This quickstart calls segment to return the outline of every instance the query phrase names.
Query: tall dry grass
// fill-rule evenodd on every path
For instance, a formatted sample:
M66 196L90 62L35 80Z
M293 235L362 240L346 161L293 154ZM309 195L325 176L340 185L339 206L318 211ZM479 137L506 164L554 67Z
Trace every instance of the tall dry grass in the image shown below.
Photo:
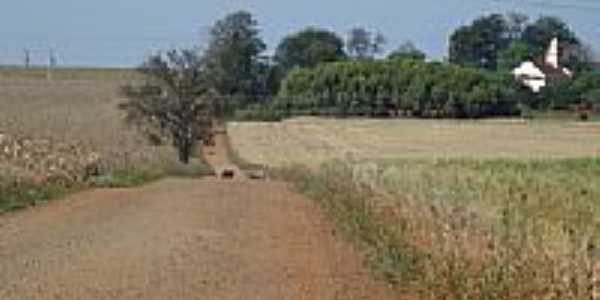
M431 120L331 120L302 118L280 123L234 123L228 127L233 146L243 160L283 169L282 175L292 182L298 189L319 202L347 235L361 246L378 275L422 299L597 299L600 294L600 157L600 124L553 120L535 121L508 120L467 121Z
M407 288L424 299L595 299L600 293L600 230L600 185L600 159L572 159L562 160L512 161L508 160L477 161L471 160L410 160L348 163L340 161L325 164L318 173L293 170L286 173L301 191L320 201L342 228L363 246L377 271L392 283L400 283L399 287Z

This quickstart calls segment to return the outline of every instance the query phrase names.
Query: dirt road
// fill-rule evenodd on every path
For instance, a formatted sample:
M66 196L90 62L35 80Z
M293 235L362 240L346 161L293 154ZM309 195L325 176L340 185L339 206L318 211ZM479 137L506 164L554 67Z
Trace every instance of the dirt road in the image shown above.
M124 190L93 190L73 195L63 200L15 214L0 216L0 299L277 299L393 299L391 292L381 283L372 280L367 269L362 266L360 256L345 242L334 235L332 227L314 203L290 191L284 183L257 181L220 181L216 179L167 179L141 188Z

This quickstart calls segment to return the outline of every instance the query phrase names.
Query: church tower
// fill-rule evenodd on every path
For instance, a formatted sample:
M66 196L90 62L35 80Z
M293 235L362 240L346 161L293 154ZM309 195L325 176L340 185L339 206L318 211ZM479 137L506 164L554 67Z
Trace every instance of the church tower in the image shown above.
M550 46L546 54L545 62L547 65L557 69L560 67L559 64L559 43L558 38L554 38L551 42Z

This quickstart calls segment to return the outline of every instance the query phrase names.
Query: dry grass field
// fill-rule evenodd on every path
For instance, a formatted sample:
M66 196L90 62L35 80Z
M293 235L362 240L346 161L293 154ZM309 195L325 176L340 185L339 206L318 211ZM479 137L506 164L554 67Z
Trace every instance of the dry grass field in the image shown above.
M276 167L303 165L309 168L280 168L278 174L296 185L297 189L318 201L335 221L339 228L363 249L375 270L388 281L419 295L419 299L590 299L600 290L600 158L600 123L559 120L492 120L470 121L433 120L389 120L297 118L278 123L229 123L227 129L235 155L250 163ZM0 70L0 210L22 207L22 203L11 203L11 183L3 184L3 177L14 174L35 177L46 172L84 172L90 159L98 163L102 173L172 164L176 156L169 147L153 147L137 132L125 126L116 105L124 100L117 92L121 85L137 81L135 74L125 70L57 70L49 81L43 70ZM26 185L15 198L34 199L38 192Z
M553 120L533 121L504 120L462 121L437 120L336 120L301 118L279 123L232 123L228 128L232 144L241 158L247 161L281 168L280 172L302 192L318 201L347 235L363 249L375 270L385 279L419 295L419 299L592 299L600 290L600 184L600 124Z
M140 78L136 73L130 70L101 70L87 69L53 70L51 81L47 78L45 69L24 70L12 69L0 69L0 132L6 139L11 139L11 145L25 151L20 152L6 146L5 152L15 152L11 155L0 156L0 165L4 165L3 171L8 170L7 166L39 174L49 168L65 168L69 166L57 166L47 160L54 158L60 164L90 155L98 158L103 171L121 170L160 163L172 155L171 150L167 148L157 148L149 146L143 137L131 129L125 126L117 106L123 99L118 92L121 85L134 82ZM74 158L69 159L69 151Z
M255 163L273 166L282 166L296 163L315 166L334 158L372 159L423 158L473 158L478 159L511 158L523 159L538 158L566 158L600 156L600 123L582 123L567 121L534 121L504 120L466 121L435 120L339 120L308 118L298 118L279 123L231 123L228 127L233 146L243 159Z

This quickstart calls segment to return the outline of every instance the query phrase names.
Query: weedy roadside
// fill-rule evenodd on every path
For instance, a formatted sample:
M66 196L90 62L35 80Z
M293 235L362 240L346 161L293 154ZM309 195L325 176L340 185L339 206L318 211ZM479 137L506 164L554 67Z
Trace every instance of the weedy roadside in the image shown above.
M405 160L359 161L335 161L324 164L317 172L300 167L292 167L279 172L281 176L291 182L300 191L319 202L336 222L339 228L364 251L376 274L391 283L419 294L421 299L593 299L600 288L600 239L598 235L600 207L597 202L600 192L596 183L600 180L600 159L536 160L525 161L503 160L484 161L470 160Z

